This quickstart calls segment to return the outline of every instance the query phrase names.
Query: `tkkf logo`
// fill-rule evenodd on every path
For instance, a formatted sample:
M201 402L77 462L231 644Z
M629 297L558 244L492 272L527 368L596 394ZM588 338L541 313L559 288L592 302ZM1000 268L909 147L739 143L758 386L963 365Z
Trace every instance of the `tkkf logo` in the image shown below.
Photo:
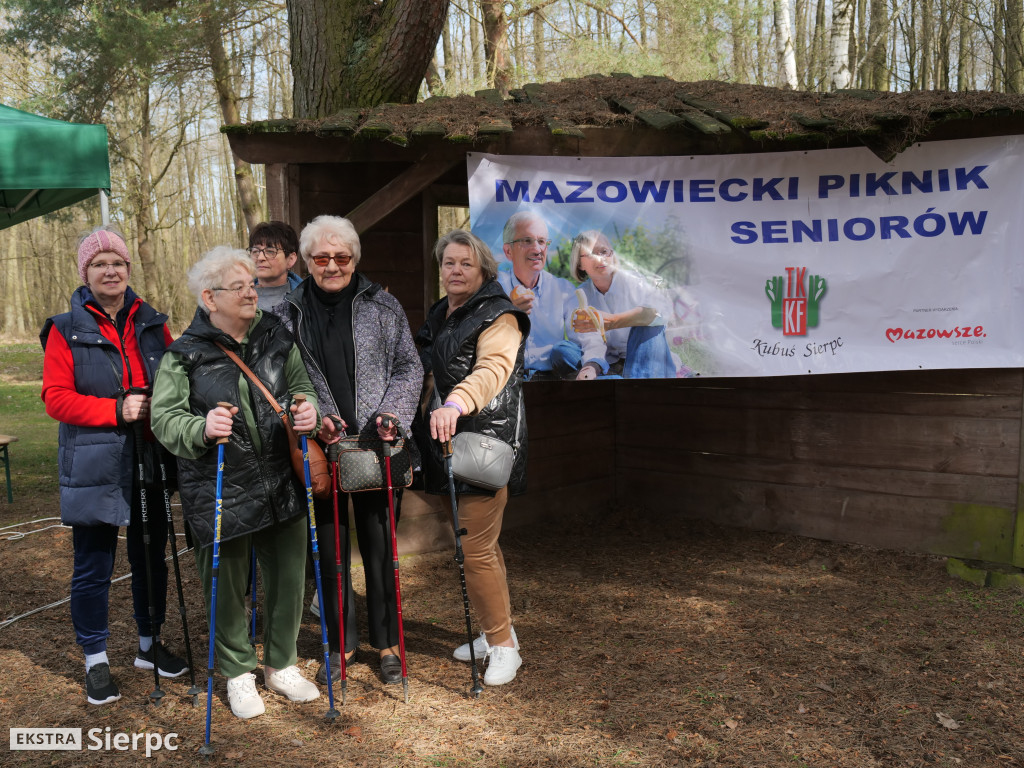
M766 280L765 292L771 303L771 321L774 328L782 328L784 336L805 336L808 328L818 327L820 302L826 292L827 284L823 277L816 275L807 276L807 267L785 267L786 276L775 276Z

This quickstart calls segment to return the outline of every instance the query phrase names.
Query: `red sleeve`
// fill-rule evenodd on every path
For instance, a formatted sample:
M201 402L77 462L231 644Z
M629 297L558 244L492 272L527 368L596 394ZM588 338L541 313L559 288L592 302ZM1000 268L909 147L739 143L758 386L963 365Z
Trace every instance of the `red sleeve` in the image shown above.
M163 325L164 330L165 346L169 346L174 340L166 324Z
M54 325L48 334L44 357L42 396L48 416L58 421L79 426L98 427L117 427L116 409L117 398L103 398L79 394L75 388L73 356L66 340Z

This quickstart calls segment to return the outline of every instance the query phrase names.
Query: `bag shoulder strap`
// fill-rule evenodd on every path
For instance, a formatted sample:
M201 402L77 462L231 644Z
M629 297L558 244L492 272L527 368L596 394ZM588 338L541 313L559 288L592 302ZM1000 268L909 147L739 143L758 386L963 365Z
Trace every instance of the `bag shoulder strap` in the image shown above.
M257 387L262 393L277 413L282 419L286 419L283 409L263 383L236 354L219 342L214 341L215 345L221 349L242 371Z

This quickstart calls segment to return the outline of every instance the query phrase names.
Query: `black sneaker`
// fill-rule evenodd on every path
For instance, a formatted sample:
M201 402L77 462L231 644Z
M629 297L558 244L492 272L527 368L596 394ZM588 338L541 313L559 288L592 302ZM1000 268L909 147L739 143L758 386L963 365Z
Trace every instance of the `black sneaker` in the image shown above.
M101 663L93 666L86 675L86 689L88 703L95 705L103 705L117 700L121 698L119 690L110 675L109 664Z
M154 651L156 651L159 665L159 673L160 677L176 678L188 671L188 666L184 660L172 654L159 642L154 642L149 651L138 650L134 665L138 669L153 670Z

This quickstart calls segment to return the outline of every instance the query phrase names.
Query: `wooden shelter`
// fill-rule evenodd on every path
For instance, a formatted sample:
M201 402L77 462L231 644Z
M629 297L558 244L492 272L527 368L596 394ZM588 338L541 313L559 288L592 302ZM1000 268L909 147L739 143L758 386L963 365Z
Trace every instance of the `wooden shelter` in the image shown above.
M1023 372L1019 369L914 371L792 377L530 383L526 389L530 437L529 494L510 503L509 522L536 522L570 509L594 515L643 509L660 514L634 517L667 525L682 517L890 548L908 549L1024 567ZM1024 133L1024 96L990 93L810 93L714 82L686 83L651 77L611 76L527 86L503 100L495 90L407 105L348 110L325 119L266 121L224 128L234 149L244 160L265 164L270 212L298 227L322 212L346 215L361 233L365 272L400 298L415 332L438 293L437 269L429 254L438 234L438 206L468 206L466 152L519 155L644 156L745 153L866 145L886 160L916 141Z

